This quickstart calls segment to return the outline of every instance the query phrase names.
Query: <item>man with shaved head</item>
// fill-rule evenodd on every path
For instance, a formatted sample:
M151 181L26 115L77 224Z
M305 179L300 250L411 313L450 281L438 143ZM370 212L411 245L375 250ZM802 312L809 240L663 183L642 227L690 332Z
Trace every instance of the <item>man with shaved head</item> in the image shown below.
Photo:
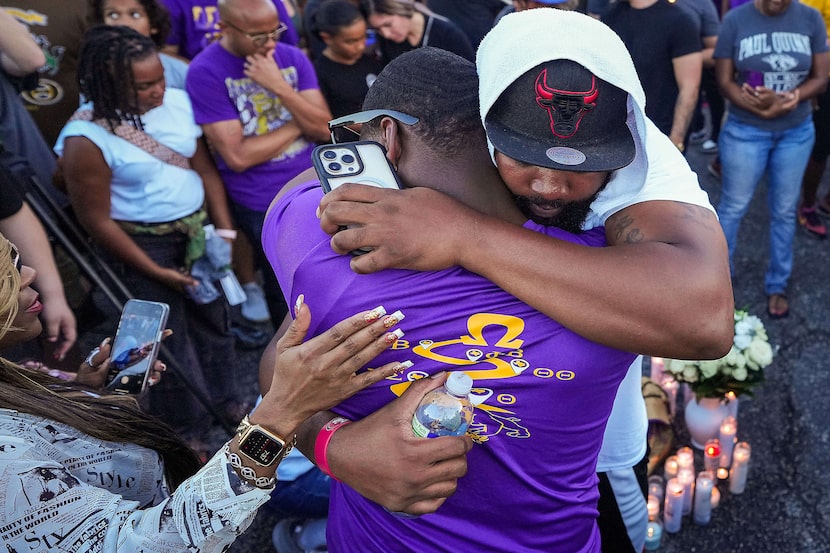
M287 311L272 271L263 256L260 241L263 220L270 202L286 182L310 166L310 153L315 141L328 141L327 121L332 117L319 88L313 66L299 49L276 41L285 28L273 3L269 0L219 0L221 38L202 51L192 62L186 85L193 104L195 119L201 125L212 147L217 165L227 189L237 226L246 233L255 247L257 261L262 272L272 320L279 324Z

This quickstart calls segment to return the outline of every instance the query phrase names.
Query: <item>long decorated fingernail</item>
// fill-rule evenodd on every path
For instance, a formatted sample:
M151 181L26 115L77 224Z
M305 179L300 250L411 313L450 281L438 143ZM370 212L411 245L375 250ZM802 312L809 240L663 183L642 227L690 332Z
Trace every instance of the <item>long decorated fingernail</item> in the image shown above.
M393 344L399 339L403 337L405 332L398 328L393 331L388 333L384 336L384 340L389 344Z
M363 316L366 323L370 323L375 321L387 313L385 309L382 305L380 305L371 310Z
M399 309L390 315L384 317L383 322L384 327L390 328L398 323L406 317Z
M395 374L399 375L400 374L404 372L404 370L405 370L414 366L413 362L407 360L400 363L393 368Z
M304 294L299 294L295 302L294 309L294 314L295 318L297 317L302 306L304 302Z

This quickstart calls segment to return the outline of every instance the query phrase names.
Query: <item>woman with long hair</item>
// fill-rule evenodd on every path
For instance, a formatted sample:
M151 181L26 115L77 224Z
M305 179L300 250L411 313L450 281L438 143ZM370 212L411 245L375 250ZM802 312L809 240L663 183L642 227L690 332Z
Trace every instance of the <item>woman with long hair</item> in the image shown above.
M358 359L371 359L392 343L377 310L365 311L343 321L335 331L301 344L312 314L301 302L285 339L276 345L280 355L272 385L255 412L240 425L240 432L200 469L197 458L168 426L141 411L132 396L108 394L88 385L107 370L107 361L93 357L82 365L77 382L67 383L0 357L0 482L5 498L0 507L0 540L11 551L29 550L34 541L40 550L76 550L94 544L89 550L127 552L166 550L221 552L249 526L258 508L267 501L273 488L275 469L290 448L293 434L301 422L318 410L328 408L361 389L393 374L398 365L393 363L356 375ZM39 295L30 286L36 274L13 245L0 234L0 351L35 337L41 332ZM323 343L332 353L325 367L309 366L307 350ZM330 350L341 338L350 344Z
M361 0L361 8L369 23L376 31L378 47L385 63L408 51L425 46L432 46L453 52L471 61L475 61L475 53L466 35L454 24L445 18L433 13L422 4L414 0Z

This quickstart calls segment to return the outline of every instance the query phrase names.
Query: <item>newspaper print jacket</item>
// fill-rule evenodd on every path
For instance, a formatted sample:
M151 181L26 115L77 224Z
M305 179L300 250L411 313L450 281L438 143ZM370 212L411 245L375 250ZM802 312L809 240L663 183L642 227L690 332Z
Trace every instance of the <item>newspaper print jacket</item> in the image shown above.
M0 408L0 541L9 553L72 552L126 552L167 553L186 551L221 552L250 525L258 508L269 499L269 490L261 490L239 479L221 450L197 473L171 494L164 478L162 462L155 452L136 445L101 441L62 423Z

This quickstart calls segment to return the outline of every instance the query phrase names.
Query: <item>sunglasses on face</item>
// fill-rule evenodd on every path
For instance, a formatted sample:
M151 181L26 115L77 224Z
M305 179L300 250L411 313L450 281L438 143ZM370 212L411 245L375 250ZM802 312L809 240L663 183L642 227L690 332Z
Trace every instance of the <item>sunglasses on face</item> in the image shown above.
M360 112L344 116L331 120L328 124L330 131L332 143L335 144L352 141L356 140L360 133L349 126L363 124L369 122L379 117L386 116L406 125L413 125L419 122L418 118L395 110L375 109Z
M260 47L264 46L271 40L277 41L282 33L286 31L287 27L284 23L280 22L279 26L273 31L265 33L249 33L241 29L227 20L223 20L223 23L235 30L245 35L255 46Z

